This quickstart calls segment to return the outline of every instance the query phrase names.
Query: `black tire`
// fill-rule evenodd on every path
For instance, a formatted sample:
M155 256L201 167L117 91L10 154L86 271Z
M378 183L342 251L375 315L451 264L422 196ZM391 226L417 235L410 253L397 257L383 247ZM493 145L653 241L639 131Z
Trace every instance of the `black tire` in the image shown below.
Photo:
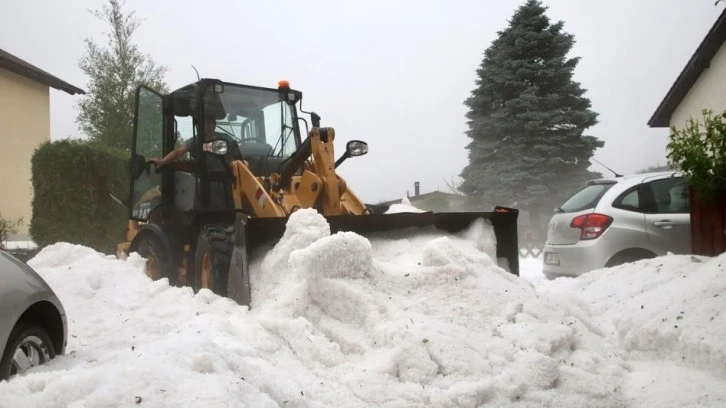
M36 323L19 323L11 332L0 363L0 380L6 379L19 374L34 366L47 363L51 359L55 358L56 354L52 343L45 329L40 325ZM20 351L21 357L24 356L28 359L24 360L13 359L16 355L16 351ZM20 365L26 365L22 368Z
M234 227L231 225L223 225L210 225L203 227L200 231L197 242L194 259L194 287L197 291L203 288L206 288L221 296L227 296L228 292L228 278L233 248L233 237Z
M549 280L553 280L559 278L561 275L556 274L552 273L543 272L544 276Z
M169 255L160 241L158 237L147 233L141 239L137 247L137 251L139 255L147 259L146 270L146 274L153 280L157 280L163 278L168 278L171 285L176 285L177 283L175 278L171 272L171 268Z
M648 259L656 257L656 254L645 250L635 249L627 250L615 255L606 263L605 267L613 267L621 265L628 263L635 262L644 259Z

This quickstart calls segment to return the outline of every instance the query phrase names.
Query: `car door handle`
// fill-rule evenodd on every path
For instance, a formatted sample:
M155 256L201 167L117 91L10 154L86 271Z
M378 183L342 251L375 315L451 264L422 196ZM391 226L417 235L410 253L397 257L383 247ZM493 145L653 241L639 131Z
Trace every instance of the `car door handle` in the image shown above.
M668 220L662 220L660 221L656 221L654 222L654 226L666 229L669 229L678 224L678 223Z

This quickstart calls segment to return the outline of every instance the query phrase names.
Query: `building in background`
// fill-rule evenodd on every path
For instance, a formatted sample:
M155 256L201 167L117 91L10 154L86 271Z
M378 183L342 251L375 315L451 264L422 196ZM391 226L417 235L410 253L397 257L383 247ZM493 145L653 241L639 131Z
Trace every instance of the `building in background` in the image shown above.
M654 128L675 126L680 129L685 126L689 118L700 118L702 109L710 109L716 112L723 112L726 108L726 48L724 44L726 37L726 8L724 10L687 63L648 122L649 126Z
M31 158L36 148L42 143L50 140L50 104L49 95L51 87L72 95L85 93L81 90L13 55L0 48L0 145L0 216L9 221L23 219L18 228L18 234L11 239L26 239L32 213L32 205Z
M724 44L726 37L726 8L716 21L695 51L648 122L649 127L675 127L682 130L691 117L702 122L701 112L705 109L711 110L715 115L726 111L726 48ZM695 255L715 256L726 251L726 196L713 206L694 197L693 190L690 191L690 217L692 250Z

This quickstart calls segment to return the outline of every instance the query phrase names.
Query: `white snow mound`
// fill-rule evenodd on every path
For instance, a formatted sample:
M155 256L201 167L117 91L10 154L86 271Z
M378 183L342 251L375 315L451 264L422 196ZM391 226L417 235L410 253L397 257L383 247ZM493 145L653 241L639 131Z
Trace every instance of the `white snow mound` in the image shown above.
M67 353L9 382L0 382L0 407L139 406L168 407L191 406L219 407L266 406L325 407L453 407L504 406L621 407L638 400L625 357L635 354L676 359L684 355L694 368L703 368L724 378L724 286L722 258L697 263L686 257L667 258L661 268L657 259L641 263L642 275L626 267L596 272L576 280L543 282L544 291L498 267L491 249L496 247L490 225L481 221L459 234L445 236L428 228L366 238L352 233L332 234L324 218L312 210L301 210L290 217L284 237L274 248L250 264L253 296L250 310L205 290L195 294L190 288L170 287L166 280L152 281L143 273L144 260L135 255L120 261L77 246L58 244L44 249L30 262L56 291L67 309L69 332ZM716 406L722 396L715 385L704 401Z

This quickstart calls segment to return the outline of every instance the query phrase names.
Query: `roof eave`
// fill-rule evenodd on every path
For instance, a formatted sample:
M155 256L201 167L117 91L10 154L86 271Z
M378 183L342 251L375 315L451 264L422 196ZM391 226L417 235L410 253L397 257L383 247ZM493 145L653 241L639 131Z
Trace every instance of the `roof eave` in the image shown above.
M10 64L1 67L14 73L32 80L43 84L58 90L63 91L71 95L80 94L85 94L85 91L70 84L62 80L54 81L48 79L43 76L32 73L25 69L20 68Z
M709 67L711 60L721 47L726 39L726 8L719 17L689 60L648 122L649 127L670 127L670 118L705 69Z
M0 67L16 74L51 87L65 92L71 95L80 94L85 94L85 91L66 82L56 77L37 68L13 55L3 51L7 57L3 56L0 60ZM18 60L27 65L16 62Z

